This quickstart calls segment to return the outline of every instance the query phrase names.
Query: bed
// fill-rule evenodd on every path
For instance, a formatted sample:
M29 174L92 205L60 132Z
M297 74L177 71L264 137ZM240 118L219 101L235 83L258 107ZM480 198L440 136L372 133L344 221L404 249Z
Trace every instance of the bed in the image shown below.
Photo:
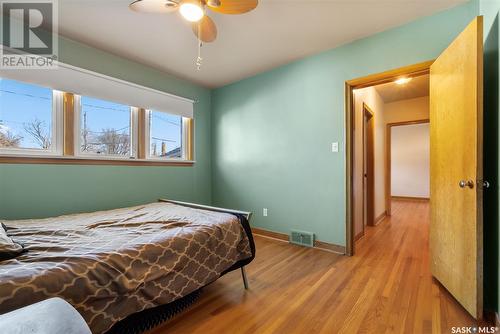
M72 304L85 319L93 333L103 333L122 320L139 312L172 303L198 291L229 271L243 268L255 257L255 247L248 221L250 217L249 213L202 206L189 203L161 200L155 203L119 209L33 220L0 221L7 226L9 237L24 245L27 251L14 259L0 261L0 314L52 297L60 297Z

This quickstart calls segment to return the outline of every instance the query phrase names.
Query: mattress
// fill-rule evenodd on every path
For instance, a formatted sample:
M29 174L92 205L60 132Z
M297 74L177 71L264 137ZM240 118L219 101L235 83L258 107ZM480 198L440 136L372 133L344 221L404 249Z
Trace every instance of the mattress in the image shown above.
M143 310L172 302L214 281L237 262L251 257L252 253L248 236L236 216L230 214L190 208L170 203L153 203L136 207L34 220L2 221L8 228L9 236L23 244L28 251L15 259L0 261L0 314L52 297L61 297L75 307L88 323L93 333L103 333L116 323L129 315Z

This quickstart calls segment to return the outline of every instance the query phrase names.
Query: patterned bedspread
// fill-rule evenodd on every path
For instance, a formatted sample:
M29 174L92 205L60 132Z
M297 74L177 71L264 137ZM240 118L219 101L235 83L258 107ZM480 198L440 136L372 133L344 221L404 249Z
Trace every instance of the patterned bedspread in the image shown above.
M0 262L0 314L55 296L60 296L74 306L86 320L93 333L103 333L115 323L133 313L171 302L215 280L227 269L238 261L251 257L251 249L245 232L236 216L228 214L189 208L169 203L154 203L136 207L34 220L2 221L9 229L8 233L15 240L24 244L28 252L14 259Z

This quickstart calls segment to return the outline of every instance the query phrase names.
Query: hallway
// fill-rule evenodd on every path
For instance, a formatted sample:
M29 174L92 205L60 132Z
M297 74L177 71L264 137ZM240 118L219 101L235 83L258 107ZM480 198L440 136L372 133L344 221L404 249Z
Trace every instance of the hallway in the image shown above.
M451 327L472 326L475 322L441 285L431 277L429 269L428 234L429 204L425 202L403 201L393 201L393 216L383 221L376 227L368 227L366 234L356 245L356 255L351 258L315 249L304 248L256 235L257 258L247 269L251 289L245 292L239 271L230 273L205 289L199 301L189 310L154 331L155 334L180 333L371 333L451 333Z

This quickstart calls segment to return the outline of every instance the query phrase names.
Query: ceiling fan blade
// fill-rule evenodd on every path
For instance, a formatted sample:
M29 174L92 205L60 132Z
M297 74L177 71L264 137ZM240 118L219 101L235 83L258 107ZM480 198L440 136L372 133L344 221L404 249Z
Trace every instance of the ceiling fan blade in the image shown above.
M217 28L213 20L209 17L205 15L200 21L192 23L192 29L194 34L202 41L207 43L212 42L216 39L217 35Z
M224 14L242 14L251 11L256 8L258 4L258 0L219 0L217 1L208 1L207 6L212 10L219 13ZM220 3L221 4L217 6L212 4Z
M129 8L134 11L144 13L152 13L163 14L170 13L176 10L179 6L178 1L170 0L136 0L129 5Z

